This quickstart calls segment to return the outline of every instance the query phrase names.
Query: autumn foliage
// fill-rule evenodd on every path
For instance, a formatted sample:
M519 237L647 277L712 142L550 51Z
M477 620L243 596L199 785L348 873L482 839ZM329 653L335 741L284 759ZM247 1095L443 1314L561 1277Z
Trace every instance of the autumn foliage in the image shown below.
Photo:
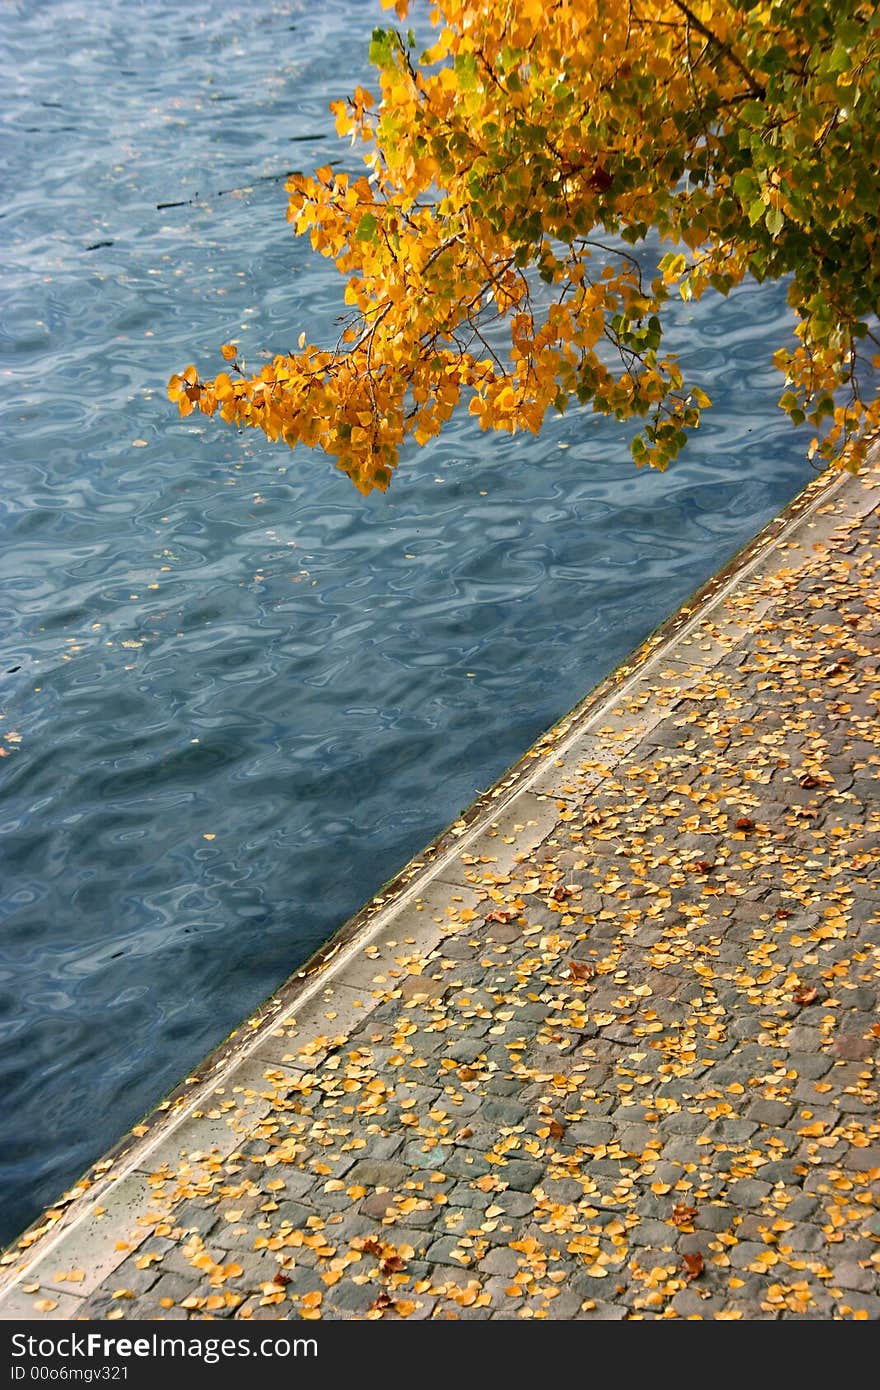
M338 133L362 150L366 169L358 178L325 167L290 180L288 220L344 275L348 318L332 349L306 341L249 376L233 345L222 348L231 369L204 381L191 365L168 386L183 415L195 409L262 430L272 439L324 449L363 491L387 486L407 436L422 444L438 434L463 399L484 428L539 431L546 414L576 400L603 414L643 422L631 446L635 461L663 468L678 452L710 401L664 348L664 309L671 295L725 294L745 277L787 279L798 340L773 358L785 379L779 404L795 422L814 425L818 458L857 467L868 435L880 425L880 401L864 380L879 344L880 11L872 0L506 0L439 0L431 12L433 43L423 52L403 28L376 29L370 51L380 86L333 104ZM382 0L405 24L408 0ZM645 239L657 235L670 249L659 257Z

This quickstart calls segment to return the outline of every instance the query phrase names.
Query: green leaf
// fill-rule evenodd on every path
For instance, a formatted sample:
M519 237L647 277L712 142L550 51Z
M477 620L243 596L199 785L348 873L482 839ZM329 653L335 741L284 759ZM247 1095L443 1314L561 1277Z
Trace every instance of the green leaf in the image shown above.
M736 174L733 180L733 189L737 196L744 202L750 200L754 195L756 185L756 181L752 172L743 170Z
M372 33L369 51L369 60L371 64L381 69L391 66L393 62L393 52L397 45L397 37L393 30L384 30L380 28L375 28Z
M769 232L775 237L783 229L785 219L782 212L777 208L768 208L766 212L765 223Z
M622 228L620 232L621 239L631 244L636 244L645 238L648 230L647 224L639 222L634 222Z
M470 91L475 89L477 85L477 64L474 55L470 53L458 53L455 57L454 66L460 90L465 91Z
M367 212L362 215L358 223L355 235L356 241L365 241L370 242L375 240L378 224L376 217L371 213Z
M767 117L767 111L761 102L752 100L744 103L740 109L742 118L745 123L758 126L762 125Z

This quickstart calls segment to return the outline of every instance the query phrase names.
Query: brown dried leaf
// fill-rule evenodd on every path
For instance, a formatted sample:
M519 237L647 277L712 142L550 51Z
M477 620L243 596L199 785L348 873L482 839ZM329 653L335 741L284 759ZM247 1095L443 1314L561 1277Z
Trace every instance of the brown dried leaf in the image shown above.
M567 964L567 970L568 978L578 981L588 981L594 979L596 972L595 967L586 962L570 958Z
M683 1264L685 1271L685 1279L689 1283L696 1279L703 1273L704 1267L704 1257L699 1251L694 1253L684 1255L683 1260Z
M816 1001L819 997L819 992L816 987L802 985L795 990L793 997L795 1003L800 1006L806 1006Z
M674 1206L672 1214L673 1223L677 1226L684 1226L692 1223L698 1212L698 1208L684 1203L679 1203Z

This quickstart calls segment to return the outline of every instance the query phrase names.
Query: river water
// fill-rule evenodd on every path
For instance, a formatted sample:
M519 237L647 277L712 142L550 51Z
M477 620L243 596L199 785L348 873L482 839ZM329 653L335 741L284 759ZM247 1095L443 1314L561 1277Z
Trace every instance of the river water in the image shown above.
M533 437L485 436L464 413L432 447L412 450L387 496L362 497L327 462L199 418L181 421L164 396L167 377L191 360L213 372L219 343L236 336L247 359L292 346L301 330L330 342L341 305L339 277L285 226L284 175L352 155L336 142L327 102L369 79L365 48L383 13L375 0L233 4L34 0L4 4L0 71L2 463L0 573L0 856L0 1235L11 1237L148 1108L392 874L760 527L810 477L803 440L773 408L780 382L768 361L789 320L781 288L748 286L732 298L678 311L677 343L718 403L687 453L665 476L635 470L620 429L577 409Z

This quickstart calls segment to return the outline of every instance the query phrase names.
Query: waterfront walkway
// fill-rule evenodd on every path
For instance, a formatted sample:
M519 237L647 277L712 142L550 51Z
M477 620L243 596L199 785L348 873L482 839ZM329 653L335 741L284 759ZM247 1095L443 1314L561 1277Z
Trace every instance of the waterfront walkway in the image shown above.
M42 1319L746 1318L875 1319L880 1315L880 1122L876 1073L880 960L880 473L876 459L864 477L817 481L755 545L533 750L168 1100L7 1252L0 1277L0 1317Z

